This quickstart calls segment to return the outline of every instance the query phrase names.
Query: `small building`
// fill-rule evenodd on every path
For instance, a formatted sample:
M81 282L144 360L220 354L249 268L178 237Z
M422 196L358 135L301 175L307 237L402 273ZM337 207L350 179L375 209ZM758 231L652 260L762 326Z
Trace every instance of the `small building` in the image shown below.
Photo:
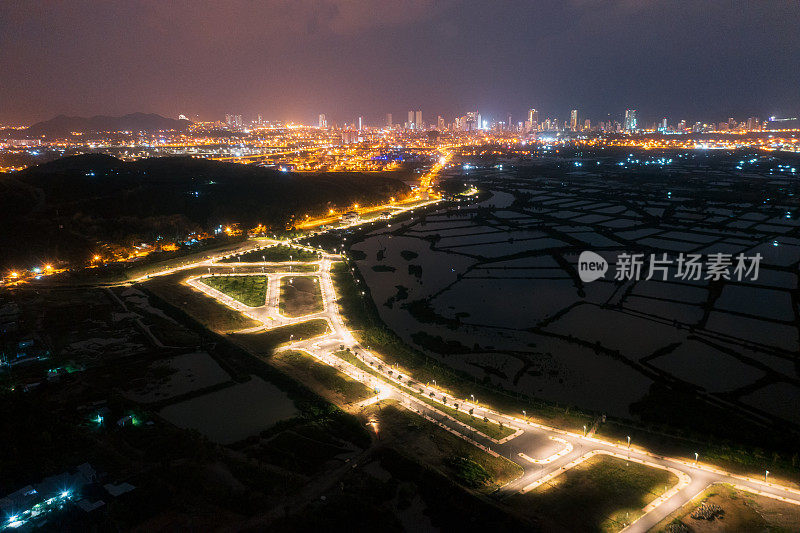
M357 211L350 211L341 216L341 223L351 224L360 221L360 216Z

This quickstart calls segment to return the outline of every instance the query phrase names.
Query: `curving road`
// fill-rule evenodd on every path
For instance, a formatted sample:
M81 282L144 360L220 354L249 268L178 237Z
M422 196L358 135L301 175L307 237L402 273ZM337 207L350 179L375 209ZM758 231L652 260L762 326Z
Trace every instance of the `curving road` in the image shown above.
M677 484L645 508L642 516L624 528L626 532L645 532L714 483L729 483L741 489L800 505L800 490L763 480L733 474L702 463L687 462L677 458L658 456L636 446L621 446L595 437L557 429L498 412L470 399L455 398L440 389L412 381L409 386L409 376L400 376L376 354L359 344L345 325L336 303L336 295L330 272L332 262L342 259L338 256L324 253L321 260L311 264L318 264L318 272L303 272L304 276L317 276L322 291L324 311L303 317L292 318L282 315L278 309L280 278L291 274L287 272L268 273L269 287L264 306L252 308L244 305L200 282L201 275L190 278L187 282L196 289L264 324L248 331L259 331L315 318L323 318L330 324L331 334L283 345L283 349L302 350L379 391L377 398L391 398L444 428L495 455L501 455L520 465L525 474L497 491L494 496L499 499L530 490L595 454L608 454L673 472L680 479ZM476 417L488 419L516 431L502 440L494 439L457 420L428 402L424 402L416 395L422 387L427 398L440 405L444 399L449 408L457 402L464 413L473 408ZM207 266L207 274L248 275L261 275L260 267L282 265L288 269L289 263L218 264L213 258L197 266ZM348 348L372 371L367 371L333 355L343 347Z

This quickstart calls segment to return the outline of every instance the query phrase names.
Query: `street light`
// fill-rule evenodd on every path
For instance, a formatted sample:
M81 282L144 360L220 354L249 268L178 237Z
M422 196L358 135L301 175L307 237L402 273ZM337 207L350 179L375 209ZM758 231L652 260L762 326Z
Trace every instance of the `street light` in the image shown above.
M583 436L586 437L587 433L587 429L586 425L583 425L583 434L584 432Z
M627 443L628 449L630 449L631 437L629 436L627 436Z
M765 473L765 483L769 482L767 480L767 479L770 472L768 471L770 470L766 470Z
M526 418L527 418L526 411L524 410L521 412L523 413L523 417Z
M698 452L695 452L695 466L697 466L697 464L699 456Z

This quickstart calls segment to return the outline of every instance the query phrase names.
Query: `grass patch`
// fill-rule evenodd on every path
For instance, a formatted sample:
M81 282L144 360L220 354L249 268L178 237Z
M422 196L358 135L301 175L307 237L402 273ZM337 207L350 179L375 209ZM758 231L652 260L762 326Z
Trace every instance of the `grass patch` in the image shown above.
M237 334L232 334L231 338L238 344L255 354L268 357L272 355L274 349L282 344L304 340L328 333L329 329L327 321L323 319L315 319L308 321L276 328L259 333Z
M366 408L364 414L377 422L379 437L383 443L416 460L434 467L451 479L465 486L488 493L523 475L523 468L504 457L495 457L491 455L419 416L401 407L393 400L384 400Z
M306 382L311 382L319 385L316 389L321 388L327 391L332 391L341 397L344 403L355 403L375 395L374 391L360 382L355 380L332 367L318 361L306 353L298 351L283 351L273 355L272 362L279 367L288 366L291 370L291 374Z
M279 310L283 314L287 316L294 317L302 316L323 311L324 307L321 291L318 278L313 276L294 276L281 278Z
M457 479L465 485L471 488L476 488L484 486L491 481L491 476L483 466L465 457L453 457L446 461L447 466L454 472Z
M516 510L528 516L540 519L544 530L591 531L615 532L622 529L642 515L642 509L650 502L662 494L678 481L676 476L670 472L605 455L596 455L574 467L565 471L548 482L525 494L516 494L508 499L507 503Z
M304 262L315 261L319 259L317 252L313 252L302 248L297 248L286 245L279 244L271 247L253 250L240 254L224 258L218 262L225 263L235 263L240 262L244 263L296 261Z
M267 276L257 276L247 275L245 276L217 276L201 278L200 281L204 284L221 292L233 298L239 302L250 307L259 307L265 305L268 282Z

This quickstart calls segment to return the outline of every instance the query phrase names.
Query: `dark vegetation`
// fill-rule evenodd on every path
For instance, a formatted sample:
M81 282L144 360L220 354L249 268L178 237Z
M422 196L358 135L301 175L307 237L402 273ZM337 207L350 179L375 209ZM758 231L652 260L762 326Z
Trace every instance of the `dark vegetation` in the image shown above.
M85 262L96 252L98 241L130 246L162 237L168 241L175 241L195 232L211 232L220 225L238 223L243 229L263 224L281 229L291 224L295 216L324 213L331 207L376 203L392 196L402 197L409 191L407 185L393 178L356 173L291 174L260 167L185 157L153 158L126 163L108 155L87 154L49 162L14 174L0 177L0 221L7 230L0 234L3 267L11 268L61 260Z

